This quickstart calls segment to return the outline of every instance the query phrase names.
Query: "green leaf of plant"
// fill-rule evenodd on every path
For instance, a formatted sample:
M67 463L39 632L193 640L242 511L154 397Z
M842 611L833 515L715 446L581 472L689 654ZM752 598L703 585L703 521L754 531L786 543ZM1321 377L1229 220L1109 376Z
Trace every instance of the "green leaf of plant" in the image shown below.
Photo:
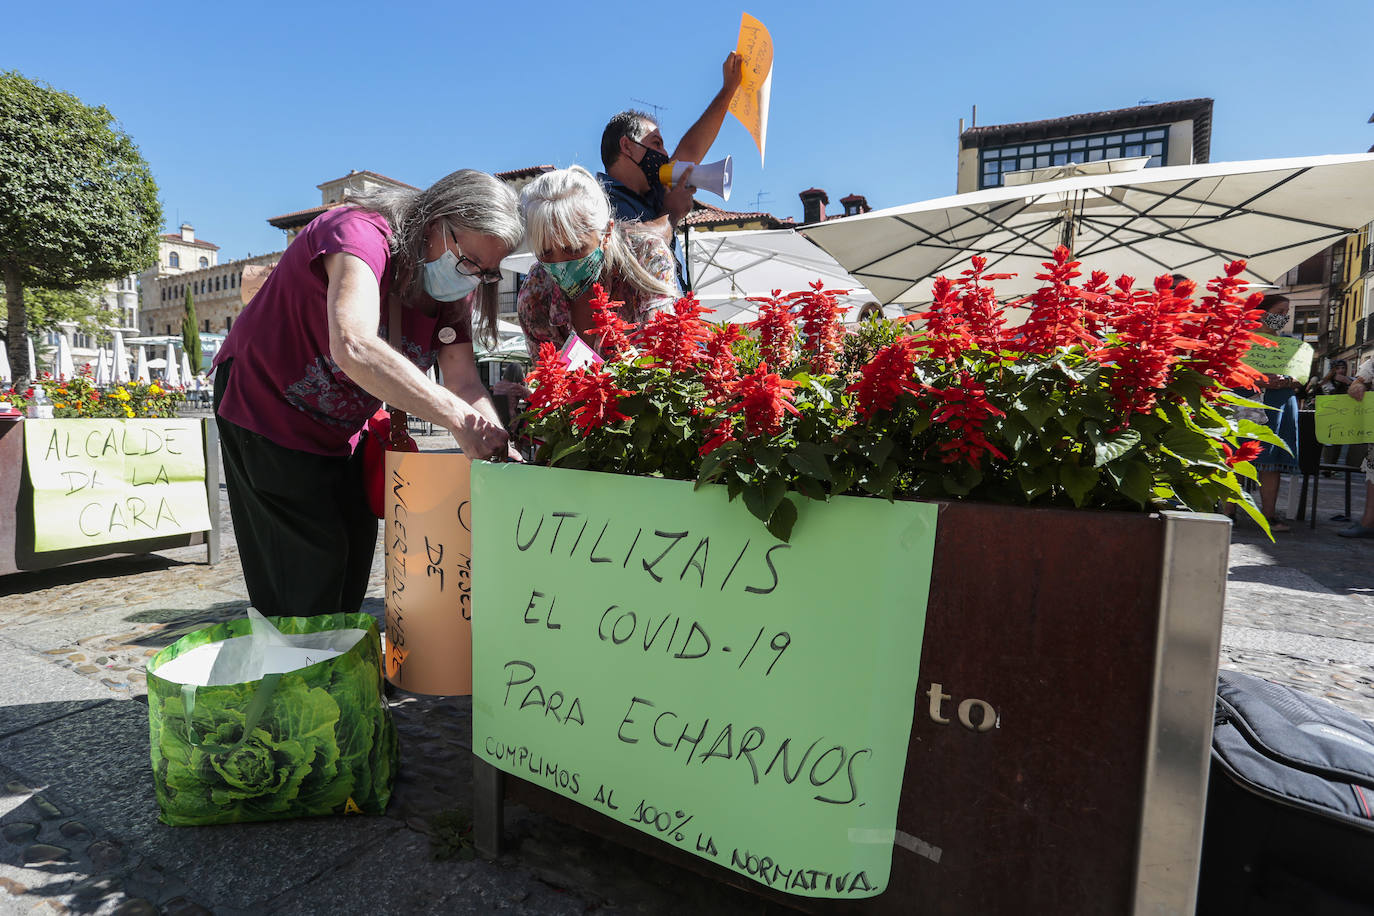
M1014 407L1035 429L1043 428L1057 408L1056 402L1037 387L1029 388L1021 393Z
M1028 502L1049 491L1059 478L1055 465L1046 463L1036 467L1020 466L1016 473L1017 481Z
M788 457L788 463L799 472L815 479L828 482L833 479L827 462L827 457L815 443L801 441L796 444L796 448Z
M1288 452L1288 446L1269 426L1246 419L1238 421L1238 437L1245 439L1253 439L1263 442L1281 446Z
M1142 459L1119 461L1106 465L1104 469L1124 496L1143 508L1147 506L1152 496L1152 475L1147 460Z
M1105 433L1095 424L1085 424L1085 429L1094 447L1094 466L1101 467L1124 456L1138 446L1142 440L1141 432L1128 427L1112 433Z
M743 488L743 500L749 511L762 522L767 523L772 513L770 509L766 504L766 499L762 486L750 485Z
M873 439L862 442L857 450L876 465L881 466L892 452L894 445L892 438L885 436L881 438Z
M1268 520L1254 503L1247 493L1240 498L1233 498L1228 501L1241 508L1264 532L1272 542L1274 538Z
M569 456L582 451L587 447L587 440L581 439L564 445L557 451L552 456L549 461L550 466L556 465L561 461Z
M783 499L767 522L767 530L784 543L788 542L798 516L796 507L790 499Z
M1092 467L1082 467L1069 462L1065 462L1059 466L1059 475L1060 483L1075 505L1081 507L1088 495L1097 484L1099 477L1099 471Z
M1180 425L1169 425L1161 438L1161 444L1175 454L1191 461L1205 463L1216 463L1219 459L1217 443L1201 433Z

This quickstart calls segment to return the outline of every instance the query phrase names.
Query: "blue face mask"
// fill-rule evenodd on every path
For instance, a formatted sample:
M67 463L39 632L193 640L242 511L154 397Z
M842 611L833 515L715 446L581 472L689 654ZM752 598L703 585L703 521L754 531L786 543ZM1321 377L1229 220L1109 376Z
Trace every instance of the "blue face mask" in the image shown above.
M479 284L479 278L459 271L459 260L452 250L447 249L437 260L425 262L423 283L426 293L436 300L444 302L456 301L470 295Z
M599 246L585 257L570 261L544 264L544 266L567 297L571 300L576 300L599 279L604 261L604 252Z

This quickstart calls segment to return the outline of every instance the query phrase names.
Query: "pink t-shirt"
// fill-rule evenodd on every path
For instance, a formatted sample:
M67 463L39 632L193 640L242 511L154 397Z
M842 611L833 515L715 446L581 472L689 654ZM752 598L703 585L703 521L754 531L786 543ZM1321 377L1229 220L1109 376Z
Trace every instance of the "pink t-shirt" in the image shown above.
M234 360L218 414L232 423L262 435L284 447L324 455L349 455L367 419L375 413L381 402L351 380L330 357L327 311L327 280L322 257L342 251L362 259L377 277L382 303L378 336L387 341L388 297L391 285L388 223L381 215L340 206L317 217L292 241L268 279L238 317L213 363ZM470 315L466 302L438 303L428 299L426 304L439 307L433 318L414 308L402 308L402 353L423 372L434 364L440 344L471 342ZM453 340L441 341L442 328L453 328Z

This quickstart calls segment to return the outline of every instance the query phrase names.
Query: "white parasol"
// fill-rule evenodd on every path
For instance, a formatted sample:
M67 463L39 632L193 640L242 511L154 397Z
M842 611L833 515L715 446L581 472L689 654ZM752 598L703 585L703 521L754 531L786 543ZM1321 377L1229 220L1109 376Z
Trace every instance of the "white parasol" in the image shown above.
M1016 279L996 282L999 294L1020 296L1040 286L1034 276L1056 247L1065 243L1086 268L1145 279L1176 272L1201 281L1220 274L1225 263L1242 258L1248 262L1244 278L1255 284L1271 284L1308 257L1374 218L1374 155L1358 154L1135 169L1104 174L1102 161L1012 174L1008 185L809 225L800 230L830 253L884 302L917 303L929 301L932 278L966 269L970 255L986 255L990 272L1018 274Z
M130 381L130 376L127 351L122 333L115 330L113 338L113 349L110 384L122 384Z
M167 344L166 355L164 364L165 370L164 382L168 386L178 387L183 384L179 370L179 364L176 357L174 344L170 340Z

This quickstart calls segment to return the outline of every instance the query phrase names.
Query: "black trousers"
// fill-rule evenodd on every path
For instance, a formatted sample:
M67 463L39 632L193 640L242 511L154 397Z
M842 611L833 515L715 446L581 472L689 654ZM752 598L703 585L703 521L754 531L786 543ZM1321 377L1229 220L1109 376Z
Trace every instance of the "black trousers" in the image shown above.
M359 610L368 585L377 536L377 520L365 502L360 454L349 457L325 456L286 448L217 415L232 367L232 359L219 367L215 376L214 405L235 537L251 604L268 616L302 616Z

